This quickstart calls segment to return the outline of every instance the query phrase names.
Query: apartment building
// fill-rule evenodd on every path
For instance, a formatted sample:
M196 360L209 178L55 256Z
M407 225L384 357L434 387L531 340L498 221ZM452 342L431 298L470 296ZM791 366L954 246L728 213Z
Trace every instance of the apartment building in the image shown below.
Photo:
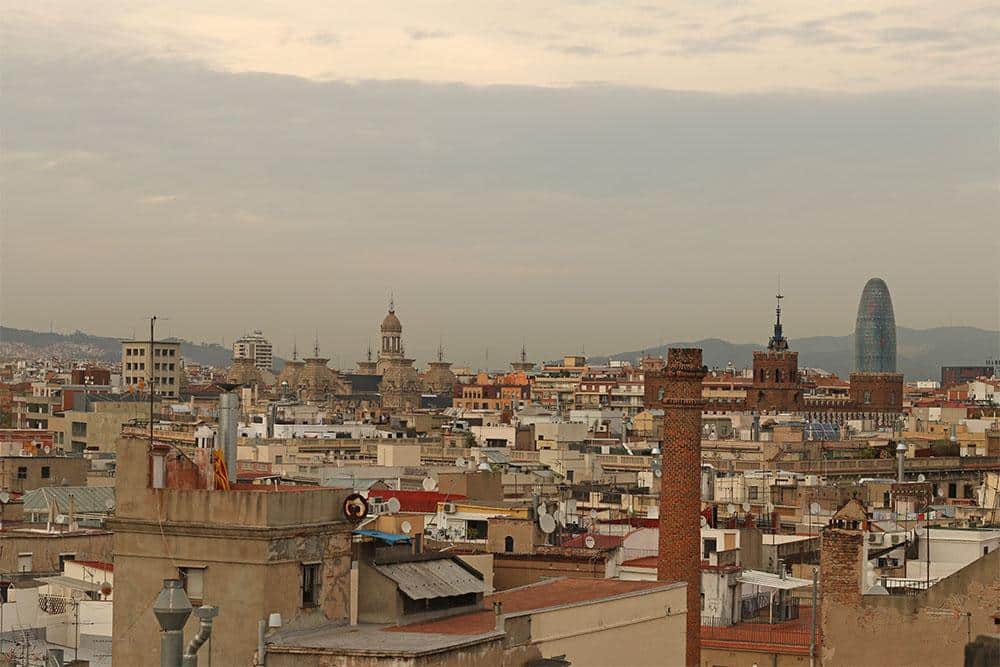
M180 347L180 343L161 341L132 341L122 341L122 370L123 386L126 391L146 391L146 387L153 386L156 394L165 397L174 398L179 396L183 377L183 365Z

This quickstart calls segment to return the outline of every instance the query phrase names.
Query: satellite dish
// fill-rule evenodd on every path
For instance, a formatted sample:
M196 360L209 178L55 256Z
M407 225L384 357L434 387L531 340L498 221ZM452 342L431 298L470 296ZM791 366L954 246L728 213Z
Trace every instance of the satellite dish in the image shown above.
M478 467L478 470L483 471L490 471L491 469L490 465L486 462L481 462Z
M437 486L437 481L430 477L426 477L422 482L422 486L425 491L431 491L435 490Z
M591 535L587 535L584 541L585 545L588 549L592 549L596 546L596 542L595 538Z
M662 469L658 467L654 468L653 473L656 478L661 478L663 473L662 474Z
M391 497L387 502L387 510L389 514L391 514L399 512L401 508L401 504L397 497Z
M58 514L55 519L56 524L65 524L69 521L67 515L63 514Z
M457 467L462 468L466 467L466 460L462 457L461 456L457 458L456 457L455 464Z
M812 502L809 507L811 514L817 514L821 513L822 508L821 508L820 504L816 502Z
M735 513L737 508L733 503L729 503L726 508L728 513L731 514Z
M538 523L543 533L550 534L554 532L556 528L556 522L552 515L546 514L539 517Z
M742 503L742 508L744 512L749 512L751 508L751 504L749 502L746 502Z
M110 583L104 580L100 586L99 592L106 597L111 594L113 589Z
M926 481L926 476L923 474L919 474L917 478L917 481L922 483Z
M556 520L559 525L565 527L567 524L567 518L564 510L561 510L554 515Z
M548 514L547 505L543 502L538 505L537 510L537 514L539 517Z
M10 500L10 495L8 492L4 491L0 491L0 503L7 504Z
M708 526L708 522L705 516L700 516L700 524L702 528L704 528Z
M591 509L589 513L590 518L593 519L597 519L598 515L598 511L595 509Z
M412 526L410 522L405 520L401 523L400 527L403 532L407 534L410 534L412 530Z

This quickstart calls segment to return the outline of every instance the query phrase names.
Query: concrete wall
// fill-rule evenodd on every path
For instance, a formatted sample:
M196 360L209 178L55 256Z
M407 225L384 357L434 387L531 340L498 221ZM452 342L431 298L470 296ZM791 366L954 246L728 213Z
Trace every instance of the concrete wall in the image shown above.
M887 667L918 665L959 665L963 663L964 645L972 638L995 631L993 619L1000 604L1000 550L978 560L916 596L864 596L860 605L844 605L824 599L822 663L826 665L856 665L869 664Z
M111 562L113 551L113 536L109 531L87 530L70 533L49 533L12 530L0 533L0 572L18 572L18 553L32 553L32 572L57 572L61 570L59 559L60 554L75 554L76 560L93 560L105 562Z
M550 610L531 613L530 631L531 643L544 656L565 655L574 667L605 667L609 665L627 665L631 667L674 665L683 664L685 651L686 588L682 584L662 591L621 597L601 602L568 606Z
M515 658L506 658L502 639L495 639L452 650L415 656L398 655L378 656L359 654L342 655L306 654L290 652L285 653L273 652L268 654L267 667L481 667L490 666L519 667L524 664L524 652L517 649ZM534 653L529 656L535 658L540 657Z

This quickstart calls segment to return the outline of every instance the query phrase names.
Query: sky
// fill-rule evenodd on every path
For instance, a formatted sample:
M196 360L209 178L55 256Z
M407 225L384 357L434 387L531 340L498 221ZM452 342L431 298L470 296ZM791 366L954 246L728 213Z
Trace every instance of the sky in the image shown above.
M887 279L899 325L922 328L957 324L1000 329L1000 244L998 238L1000 4L923 2L546 2L65 2L0 2L0 322L7 326L128 336L156 313L168 335L227 344L250 329L261 328L284 357L318 343L340 368L361 357L394 295L409 355L424 363L442 343L451 361L499 367L524 345L535 359L582 352L604 354L711 336L739 342L767 340L778 282L784 294L785 330L789 338L850 333L863 284L874 275Z

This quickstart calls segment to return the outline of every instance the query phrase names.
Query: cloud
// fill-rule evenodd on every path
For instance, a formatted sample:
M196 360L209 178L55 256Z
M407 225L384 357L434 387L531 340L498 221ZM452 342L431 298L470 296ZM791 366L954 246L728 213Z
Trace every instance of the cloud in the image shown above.
M452 33L445 31L439 30L409 29L408 33L411 39L415 41L435 40L440 39L446 39L452 37Z
M178 199L178 195L149 195L138 198L139 203L145 204L156 205L168 203L176 201Z
M315 46L319 46L323 47L328 46L336 46L341 43L341 39L339 35L335 33L327 31L319 31L307 36L305 41Z
M582 44L575 44L571 45L551 45L546 49L551 52L561 53L566 55L590 57L601 55L605 53L602 49L590 45Z

